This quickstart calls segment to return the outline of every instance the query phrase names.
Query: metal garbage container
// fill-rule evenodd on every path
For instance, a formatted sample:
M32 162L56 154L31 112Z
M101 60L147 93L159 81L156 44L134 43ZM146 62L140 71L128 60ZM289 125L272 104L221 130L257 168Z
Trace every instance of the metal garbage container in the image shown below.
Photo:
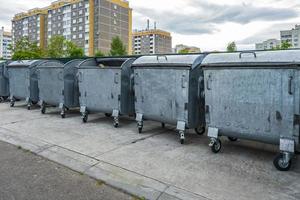
M22 60L18 61L14 61L12 62L7 66L9 78L10 98L11 103L10 104L11 107L13 107L16 99L25 100L26 100L28 110L30 110L32 104L36 104L39 100L38 79L36 71L38 65L44 62L45 61L39 60Z
M41 113L45 114L47 106L58 106L61 110L61 117L65 119L66 110L72 108L79 107L79 90L77 77L78 67L83 60L78 59L69 61L65 64L59 61L51 60L47 61L43 63L38 66L38 74L39 96L41 109Z
M134 62L132 66L134 71L134 81L135 101L136 119L138 126L139 133L142 133L143 123L144 120L150 120L162 122L162 126L168 124L177 125L177 130L179 130L181 144L183 144L185 139L185 130L188 129L194 128L198 134L203 134L205 131L205 122L203 89L204 85L203 80L203 72L200 66L206 54L195 54L193 55L171 55L145 56L141 57Z
M5 101L9 96L9 83L8 79L7 66L8 62L6 61L0 61L0 102Z
M119 124L119 115L134 115L134 96L132 79L133 81L133 72L130 66L136 58L124 58L94 58L86 60L80 65L78 74L80 95L80 104L83 122L87 122L89 113L94 112L100 112L104 113L108 116L112 116L114 120L113 125L118 128Z
M211 54L206 57L202 64L205 80L206 123L208 128L208 136L211 140L210 146L213 152L218 153L221 148L221 143L218 136L227 136L232 141L236 141L238 138L252 140L273 144L279 144L281 153L275 158L274 163L277 169L285 171L290 169L291 163L291 159L299 142L300 106L300 76L299 72L300 56L300 50L290 50L286 51L273 51L230 53Z

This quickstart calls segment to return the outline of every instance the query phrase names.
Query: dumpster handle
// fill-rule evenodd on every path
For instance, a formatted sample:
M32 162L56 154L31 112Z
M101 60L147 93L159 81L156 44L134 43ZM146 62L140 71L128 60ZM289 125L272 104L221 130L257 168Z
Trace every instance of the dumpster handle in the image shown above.
M201 88L204 88L202 87L203 85L203 77L200 77L198 80L198 97L200 100L201 96Z
M211 90L210 81L211 83L211 75L209 75L207 81L206 82L206 86L207 90Z
M61 70L58 74L58 78L59 80L63 80L63 72Z
M133 87L134 89L134 76L132 73L129 80L129 86L131 94L134 90Z
M249 51L244 51L246 52L241 52L239 55L240 60L241 59L243 54L253 54L255 59L256 57L257 59L257 54L255 52Z
M291 96L293 94L292 89L292 82L293 78L291 75L289 78L288 88L288 92Z
M157 55L157 60L158 62L160 57L164 57L167 62L168 60L168 59L166 55Z
M82 82L82 72L78 72L77 74L77 78L79 82Z

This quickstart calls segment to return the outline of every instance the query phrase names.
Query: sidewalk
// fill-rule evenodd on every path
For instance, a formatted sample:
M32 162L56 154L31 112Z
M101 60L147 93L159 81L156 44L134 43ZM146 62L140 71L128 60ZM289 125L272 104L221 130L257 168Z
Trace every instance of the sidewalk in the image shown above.
M148 121L144 123L143 134L138 134L135 121L128 118L120 118L120 127L116 129L112 127L112 120L100 114L90 115L88 124L82 124L79 113L74 111L66 116L66 119L61 119L57 109L48 109L46 115L41 115L39 109L28 111L22 102L17 102L15 108L10 108L8 103L0 104L1 119L0 124L0 140L16 145L82 173L101 180L108 184L132 194L149 199L167 200L172 199L196 199L203 200L212 199L216 200L277 199L300 199L300 162L296 160L290 172L279 172L273 166L272 162L277 150L274 146L245 141L240 141L233 143L223 139L223 148L220 154L213 154L208 147L209 142L206 136L198 136L191 131L186 136L186 144L182 145L178 142L179 137L173 127L167 126L164 130L159 123Z

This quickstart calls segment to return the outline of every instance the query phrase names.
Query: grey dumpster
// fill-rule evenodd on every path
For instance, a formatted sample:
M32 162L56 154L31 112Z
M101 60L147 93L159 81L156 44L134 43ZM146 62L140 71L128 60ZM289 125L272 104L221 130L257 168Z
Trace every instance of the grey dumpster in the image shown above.
M76 59L78 60L73 60L64 64L59 61L47 61L43 63L38 66L38 75L39 91L40 91L39 95L40 101L39 103L41 107L41 113L45 114L47 106L58 106L61 110L61 117L65 119L66 110L70 108L74 108L79 107L79 91L77 78L78 66L84 60Z
M30 109L32 104L34 104L38 103L39 99L38 82L37 78L36 67L44 61L38 60L23 60L21 61L15 61L10 63L7 67L8 68L9 82L10 93L11 107L13 107L16 99L25 100L27 104L27 108Z
M274 164L278 170L288 170L291 165L291 159L299 142L300 104L300 76L299 72L300 56L300 50L292 50L290 51L250 52L221 54L211 54L205 58L202 64L204 71L205 81L206 123L208 127L208 135L211 139L210 146L213 152L218 153L221 148L221 141L217 138L220 136L227 136L231 141L235 141L239 138L280 145L281 154L275 158Z
M180 140L183 145L185 138L185 130L188 129L195 128L198 134L203 134L205 130L204 105L203 88L203 73L200 65L206 54L198 54L196 55L175 55L153 56L142 56L133 63L134 75L135 100L136 120L138 124L139 133L142 133L143 123L144 120L151 120L161 122L163 127L166 124L176 125L180 135Z
M114 119L113 123L115 127L119 127L119 115L134 115L134 98L132 81L133 79L131 65L136 58L94 58L85 61L80 65L78 74L80 93L80 103L83 122L87 122L88 114L92 112L100 112L104 113L108 116L112 115Z
M9 97L9 85L7 69L7 63L9 62L5 61L0 61L0 102L4 101L5 100Z

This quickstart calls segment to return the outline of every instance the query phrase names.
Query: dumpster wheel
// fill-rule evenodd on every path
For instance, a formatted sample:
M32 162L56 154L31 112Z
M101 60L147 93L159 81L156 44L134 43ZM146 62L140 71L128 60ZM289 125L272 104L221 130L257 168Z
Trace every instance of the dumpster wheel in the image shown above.
M41 108L41 114L45 114L46 110L46 106L44 105L42 105Z
M89 114L85 113L82 115L82 119L83 123L87 123L88 119L88 115Z
M289 162L285 162L284 160L284 156L281 152L280 154L276 156L273 162L273 163L277 170L278 169L280 171L289 171L291 167L292 162L290 159Z
M10 107L14 107L15 103L16 102L12 101L10 103Z
M209 146L210 146L213 153L219 153L222 147L222 145L221 140L217 138L218 139L213 139L210 144Z
M199 135L203 135L205 133L206 129L207 128L200 126L202 127L198 127L194 129L197 134Z
M239 138L232 137L228 137L229 140L233 142L237 141L238 139Z

